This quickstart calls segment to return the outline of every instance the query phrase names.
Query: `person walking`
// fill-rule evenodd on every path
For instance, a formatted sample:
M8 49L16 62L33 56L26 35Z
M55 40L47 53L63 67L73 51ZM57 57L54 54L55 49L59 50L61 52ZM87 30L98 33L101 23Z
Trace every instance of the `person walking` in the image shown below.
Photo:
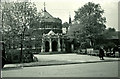
M113 57L115 57L115 48L113 48Z
M120 45L118 45L118 46L119 58L120 56Z
M104 60L104 52L103 47L100 47L99 52L99 56L100 60Z

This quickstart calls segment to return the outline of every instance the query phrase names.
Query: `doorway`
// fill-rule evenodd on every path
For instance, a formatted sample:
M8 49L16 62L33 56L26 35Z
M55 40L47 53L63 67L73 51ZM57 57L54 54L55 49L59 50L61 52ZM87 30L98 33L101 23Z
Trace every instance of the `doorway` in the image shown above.
M58 42L54 41L52 43L52 49L53 53L55 51L57 51L57 46L58 48L57 43Z
M45 43L45 52L49 52L49 42L47 40Z

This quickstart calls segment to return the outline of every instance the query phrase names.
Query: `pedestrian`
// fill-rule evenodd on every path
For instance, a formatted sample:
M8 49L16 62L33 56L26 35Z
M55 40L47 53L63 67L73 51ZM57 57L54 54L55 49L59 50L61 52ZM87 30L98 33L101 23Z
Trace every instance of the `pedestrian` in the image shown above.
M103 59L104 55L104 52L103 47L100 47L99 52L99 56L100 60L104 60L104 57Z
M113 48L113 57L115 57L115 48Z
M116 47L114 47L113 50L113 57L115 57Z
M120 56L120 45L118 45L118 46L119 58Z

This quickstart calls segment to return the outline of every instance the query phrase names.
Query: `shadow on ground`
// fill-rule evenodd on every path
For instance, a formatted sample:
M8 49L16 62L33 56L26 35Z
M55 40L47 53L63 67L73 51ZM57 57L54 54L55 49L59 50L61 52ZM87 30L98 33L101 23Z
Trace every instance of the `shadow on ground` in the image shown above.
M21 65L12 67L5 67L1 70L3 71L10 70L15 70L22 69L24 67L35 67L39 66L37 67L42 66L40 67L45 66L55 66L56 65L57 66L62 65L66 65L79 64L85 64L96 63L109 62L119 62L119 60L103 60L99 61L89 61L83 62L85 61L81 62L77 62L65 61L54 61L42 62L38 62L34 63L36 62L32 63L34 62L29 63L25 63L24 62L23 67Z
M3 71L7 71L5 70L9 71L7 70L13 70L24 69L21 67L6 67L1 70Z

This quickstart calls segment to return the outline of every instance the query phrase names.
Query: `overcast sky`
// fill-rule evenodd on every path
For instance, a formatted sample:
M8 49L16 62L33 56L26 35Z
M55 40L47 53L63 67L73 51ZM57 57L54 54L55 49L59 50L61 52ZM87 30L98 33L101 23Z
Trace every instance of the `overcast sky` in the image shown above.
M117 31L118 29L118 1L120 1L120 0L30 0L28 1L35 2L36 5L38 9L38 11L42 11L40 10L43 9L44 6L43 5L45 1L46 5L46 9L51 15L55 17L59 17L62 21L64 24L64 22L68 22L69 18L69 12L73 21L74 18L74 14L75 15L74 11L75 11L79 8L81 7L88 2L93 2L97 4L98 2L101 6L103 10L104 9L105 12L103 16L106 17L107 21L106 24L107 28L110 27L114 27ZM13 0L8 0L11 1Z

